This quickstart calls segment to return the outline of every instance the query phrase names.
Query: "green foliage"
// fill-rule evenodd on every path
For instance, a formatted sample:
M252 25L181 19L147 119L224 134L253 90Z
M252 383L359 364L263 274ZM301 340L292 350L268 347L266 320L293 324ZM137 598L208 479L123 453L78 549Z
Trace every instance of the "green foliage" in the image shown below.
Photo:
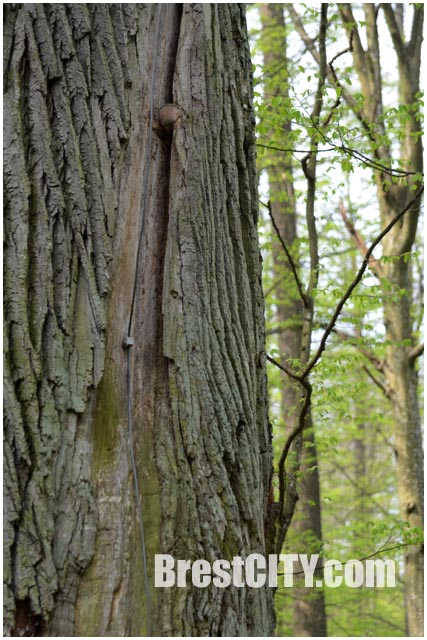
M326 83L319 127L311 118L318 68L291 30L291 20L285 20L286 28L254 33L254 57L283 50L283 64L255 65L258 162L262 200L273 200L265 179L267 169L273 165L279 182L292 175L295 194L298 240L290 247L302 284L306 288L310 270L308 229L304 214L307 184L301 161L310 152L317 151L316 213L319 259L319 282L311 294L314 301L314 332L311 352L315 352L331 314L355 276L362 259L343 222L339 208L344 201L348 215L367 241L376 237L381 229L375 186L379 170L391 166L376 156L385 145L390 150L392 172L383 180L384 192L410 179L393 171L406 167L401 147L413 118L422 121L423 93L418 93L413 105L398 104L394 77L386 94L387 102L375 123L364 130L354 112L367 110L369 102L358 83L349 55L335 62L340 84ZM391 411L379 365L384 360L388 346L382 316L385 299L396 303L413 293L368 270L341 314L327 348L310 378L313 388L312 409L321 479L322 503L323 549L326 558L335 558L345 562L351 558L364 558L383 549L390 549L384 557L395 560L400 574L405 544L419 544L423 533L400 520L396 484ZM329 636L405 636L402 580L395 589L350 588L345 586L325 591ZM263 207L260 222L260 237L264 260L264 289L266 297L267 353L280 361L279 332L292 326L292 319L278 323L277 306L298 299L298 290L285 258L280 273L271 253L278 242ZM281 405L284 374L269 362L270 412L274 428L273 445L277 461L284 446L286 426ZM283 588L278 591L278 636L293 636L292 602L299 594ZM329 61L343 49L343 26L339 13L330 6L327 49ZM291 528L283 551L317 553L319 541L309 532L296 536ZM310 36L316 39L320 8L302 4L300 17ZM419 251L410 251L399 256L383 255L378 247L376 258L381 266L419 260ZM349 90L356 107L352 113L342 96ZM289 358L285 364L295 371L301 370L300 361ZM275 189L275 201L286 202L287 192ZM420 326L420 308L413 304L414 325ZM422 176L411 177L415 189ZM366 21L357 19L358 26L364 28ZM411 342L402 341L401 346L411 346Z

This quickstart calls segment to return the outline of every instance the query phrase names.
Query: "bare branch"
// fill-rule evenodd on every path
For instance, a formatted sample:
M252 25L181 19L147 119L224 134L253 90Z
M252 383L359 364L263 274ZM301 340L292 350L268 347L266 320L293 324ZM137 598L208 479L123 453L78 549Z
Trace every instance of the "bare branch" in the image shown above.
M400 64L407 65L408 61L407 51L397 22L394 10L391 3L381 3L381 5L394 47Z
M279 524L281 528L283 524L284 504L285 498L286 482L285 463L292 444L299 434L301 434L305 426L305 420L309 410L311 403L312 388L308 380L300 380L301 385L305 388L306 391L303 405L299 416L299 420L297 425L288 437L283 448L281 456L278 465L279 493Z
M286 8L291 19L294 25L295 29L299 35L314 59L318 63L320 63L320 56L314 44L315 40L309 37L299 16L293 5L294 4L288 4Z
M353 44L354 30L352 30L350 35L349 42L349 46L346 48L340 51L332 58L328 64L334 77L336 80L336 82L338 82L333 64L337 59L346 53L354 51L353 50Z
M260 143L256 143L256 146L262 148L283 152L290 153L299 153L306 154L310 153L310 149L301 149L285 147L279 147L272 145L268 145ZM325 153L333 151L338 147L331 144L331 148L318 150L319 153Z
M424 343L421 343L415 347L409 352L408 357L408 358L410 362L414 361L424 353Z
M286 5L286 9L292 21L296 31L299 35L316 63L320 64L320 56L319 52L314 44L317 38L313 39L309 36L298 14L293 5L290 3ZM342 87L342 94L345 100L354 111L356 108L356 102L352 96ZM328 69L328 77L332 80L334 80L332 69Z
M356 246L359 249L363 256L367 254L368 248L362 236L356 229L354 225L351 221L348 216L342 199L340 199L340 204L339 204L341 216L348 231L353 238ZM369 266L377 277L381 279L382 273L381 264L372 256L369 260Z
M350 41L353 42L352 50L354 50L355 58L355 63L358 71L363 73L366 69L366 53L363 47L358 29L357 28L357 23L354 17L350 3L341 3L338 7L340 13L346 30L348 32Z
M307 307L308 301L298 274L296 266L294 261L282 236L274 218L272 210L270 199L267 204L260 201L262 205L266 207L268 211L272 224L276 234L289 262L292 271L298 290L300 297L303 303L304 307Z
M419 6L414 5L413 9L414 9L411 37L407 47L409 58L415 62L419 61L421 53L421 49L423 38L424 9L423 3Z
M391 391L389 387L377 378L370 370L367 366L363 365L363 369L368 376L374 383L377 386L381 389L385 396L385 397L389 398L390 396Z
M351 3L343 3L338 5L340 14L349 38L354 43L352 49L353 63L356 69L362 92L366 99L362 106L350 103L346 97L346 101L362 125L365 135L373 144L373 153L377 159L385 161L387 166L391 166L391 155L389 146L384 141L384 125L379 117L382 112L382 85L379 58L379 44L377 24L377 11L374 4L364 4L366 22L367 51L363 48L359 31L353 13Z
M304 402L299 416L298 423L285 442L278 465L279 495L279 509L278 520L279 524L278 545L279 554L284 538L284 531L286 527L285 514L286 473L285 466L286 460L292 444L298 436L304 431L306 417L308 413L311 403L312 388L308 380L302 378L295 374L267 354L267 360L269 361L292 378L298 381L305 390ZM295 505L293 503L292 512Z
M293 372L289 369L267 354L266 359L289 376L290 377L302 383L302 377L297 374Z

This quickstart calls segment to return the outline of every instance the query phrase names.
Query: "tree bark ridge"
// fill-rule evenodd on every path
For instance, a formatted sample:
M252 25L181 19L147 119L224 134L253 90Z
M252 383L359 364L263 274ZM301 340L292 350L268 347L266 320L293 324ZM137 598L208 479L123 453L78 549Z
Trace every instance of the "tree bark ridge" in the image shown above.
M151 580L154 553L167 552L178 558L228 558L264 550L264 523L271 472L271 447L267 413L262 292L256 230L257 213L250 64L243 5L44 5L8 6L5 17L6 59L5 248L5 405L6 532L5 543L5 634L137 636L146 633L146 604L144 598L140 544L132 482L127 425L126 352L121 348L129 317L139 235L143 224L141 256L137 272L132 362L134 446L139 482ZM176 635L270 635L275 620L269 589L188 589L153 591L154 633ZM173 101L183 110L183 119L169 136L154 134L152 150L147 154L149 112ZM150 81L156 56L158 69L153 96ZM159 24L159 41L155 47L156 20ZM149 173L146 198L143 178Z

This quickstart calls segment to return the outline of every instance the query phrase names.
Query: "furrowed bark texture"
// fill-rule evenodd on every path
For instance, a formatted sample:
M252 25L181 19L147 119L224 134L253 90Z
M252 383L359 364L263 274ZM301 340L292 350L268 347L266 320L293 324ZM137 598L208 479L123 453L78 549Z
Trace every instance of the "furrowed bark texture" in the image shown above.
M125 336L129 319L135 271L136 287L131 364L133 440L141 496L152 601L153 635L270 636L275 622L269 589L218 588L153 589L154 553L171 553L175 558L212 560L265 551L264 522L271 475L271 448L267 408L260 259L256 231L257 212L250 65L243 4L182 5L31 4L7 6L5 13L5 531L5 635L141 636L147 633L147 610L144 592L141 549L128 442ZM156 120L160 107L173 101L183 112L173 131L162 130ZM151 106L154 114L154 133L149 128ZM141 230L141 255L136 262Z

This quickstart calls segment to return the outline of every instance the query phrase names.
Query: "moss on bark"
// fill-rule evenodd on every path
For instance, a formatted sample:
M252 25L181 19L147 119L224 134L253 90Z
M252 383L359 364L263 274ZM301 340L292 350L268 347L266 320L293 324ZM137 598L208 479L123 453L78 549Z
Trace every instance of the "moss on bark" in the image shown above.
M256 231L257 207L249 56L243 5L10 5L6 12L6 41L10 43L6 65L6 289L6 489L6 632L35 631L40 619L49 635L143 635L147 631L140 542L130 462L127 420L126 355L121 345L129 319L139 236L143 225L141 259L137 268L132 360L134 442L151 581L154 552L167 551L185 559L265 550L263 527L271 463L263 347L263 305ZM153 593L154 633L178 635L269 635L273 625L272 595L266 590L190 590ZM185 116L171 136L155 137L149 150L149 109L156 115L165 102L177 102Z

